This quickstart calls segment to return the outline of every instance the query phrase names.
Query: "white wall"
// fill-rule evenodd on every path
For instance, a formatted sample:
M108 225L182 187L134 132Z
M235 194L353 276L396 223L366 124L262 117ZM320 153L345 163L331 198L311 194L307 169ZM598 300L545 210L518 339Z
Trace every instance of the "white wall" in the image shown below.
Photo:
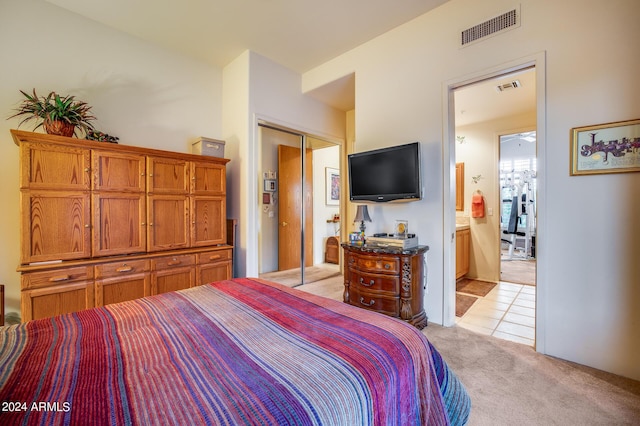
M237 145L238 159L231 167L232 194L228 200L230 213L239 220L237 259L237 265L239 276L258 276L258 259L259 247L258 234L259 214L259 178L257 174L260 156L258 120L262 120L321 138L332 142L341 143L345 135L345 114L320 102L302 93L300 75L254 52L246 52L224 69L223 90L223 133L226 140L232 140Z
M546 121L545 134L537 135L544 144L538 166L544 176L545 205L539 205L539 215L544 215L538 249L538 324L545 325L537 343L548 354L640 380L640 334L637 330L640 323L640 265L637 247L640 236L640 173L569 177L569 132L572 127L638 118L640 114L638 69L640 62L636 40L640 40L640 3L635 0L592 1L512 0L451 0L438 8L304 74L303 90L313 89L355 70L357 151L416 140L422 141L425 197L422 201L399 206L374 206L370 231L387 229L395 218L407 218L423 244L428 244L429 288L424 302L430 321L443 322L444 267L443 246L450 243L443 229L443 173L448 170L448 162L444 161L443 118L449 111L443 111L443 89L449 81L496 68L543 52L547 68L542 70L546 80L546 104L540 120ZM458 47L459 31L509 10L521 4L522 26L465 48Z
M24 0L1 0L0 5L0 55L3 59L0 69L0 114L6 118L21 99L20 89L28 92L34 87L41 96L53 90L63 94L72 94L92 105L98 130L120 137L120 143L189 153L190 142L198 136L221 138L222 71L164 50L42 1ZM6 284L7 312L20 311L19 274L15 272L19 262L19 217L18 148L12 141L9 130L18 126L20 119L2 120L0 124L0 198L5 206L0 211L0 282ZM21 130L33 130L27 123Z
M313 150L313 216L314 220L313 239L313 265L324 264L325 252L325 244L327 237L336 235L336 231L339 230L340 224L327 223L327 220L333 218L337 213L339 216L339 205L326 205L326 168L340 169L340 147L338 145L330 147Z

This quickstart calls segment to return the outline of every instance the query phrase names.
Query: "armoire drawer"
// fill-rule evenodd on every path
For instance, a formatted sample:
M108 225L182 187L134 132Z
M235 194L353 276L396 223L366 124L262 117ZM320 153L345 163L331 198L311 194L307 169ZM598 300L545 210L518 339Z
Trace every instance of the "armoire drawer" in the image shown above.
M23 290L48 287L81 281L93 280L93 267L89 266L80 266L76 267L64 268L38 272L31 272L22 274L21 281L21 289Z
M157 258L152 259L152 270L158 270L174 268L182 267L191 266L195 265L195 255L176 255L174 256L169 256Z
M198 254L198 264L203 264L219 262L233 259L232 258L232 249L223 249L221 250L209 251Z
M98 279L114 277L150 271L149 260L144 260L122 261L114 262L97 265L95 268L95 278Z

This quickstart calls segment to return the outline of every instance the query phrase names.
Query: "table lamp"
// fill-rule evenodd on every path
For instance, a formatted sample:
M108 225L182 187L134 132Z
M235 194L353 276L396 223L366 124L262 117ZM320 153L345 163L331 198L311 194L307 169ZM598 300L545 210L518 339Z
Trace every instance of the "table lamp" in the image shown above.
M368 207L365 205L358 205L356 215L354 219L354 223L359 222L360 222L360 230L362 235L364 235L364 232L366 227L364 222L372 222L368 212Z

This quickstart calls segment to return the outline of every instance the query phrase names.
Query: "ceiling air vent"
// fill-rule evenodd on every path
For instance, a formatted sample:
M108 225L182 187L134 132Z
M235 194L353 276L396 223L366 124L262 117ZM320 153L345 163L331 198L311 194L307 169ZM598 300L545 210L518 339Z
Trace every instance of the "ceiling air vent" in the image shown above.
M508 12L467 29L461 32L461 45L464 46L483 38L514 27L519 26L519 14L517 9L514 9Z
M522 85L519 80L515 80L496 86L496 90L499 92L502 92L507 90L514 89L521 87Z

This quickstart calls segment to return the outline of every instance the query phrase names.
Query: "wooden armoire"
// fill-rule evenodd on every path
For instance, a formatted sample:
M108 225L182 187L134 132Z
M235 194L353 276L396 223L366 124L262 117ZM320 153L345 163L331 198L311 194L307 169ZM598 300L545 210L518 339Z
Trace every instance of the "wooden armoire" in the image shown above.
M12 130L13 139L20 149L21 249L20 257L22 321L37 319L186 288L232 277L232 247L227 244L226 219L226 159L202 156Z

